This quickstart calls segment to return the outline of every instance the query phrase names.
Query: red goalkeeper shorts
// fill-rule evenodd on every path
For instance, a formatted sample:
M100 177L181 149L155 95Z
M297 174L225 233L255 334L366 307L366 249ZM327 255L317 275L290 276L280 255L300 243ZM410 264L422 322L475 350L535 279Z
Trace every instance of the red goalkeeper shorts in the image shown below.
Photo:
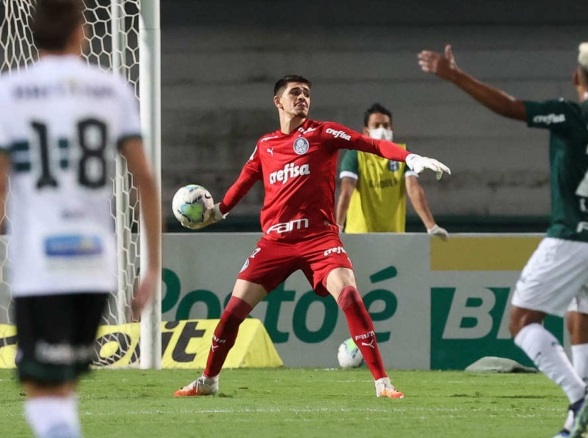
M334 269L341 267L352 269L352 264L336 232L326 232L316 237L308 238L302 241L290 242L280 242L261 238L252 254L248 257L237 278L262 285L268 293L273 290L293 273L301 269L316 293L321 296L328 295L326 284L327 275Z

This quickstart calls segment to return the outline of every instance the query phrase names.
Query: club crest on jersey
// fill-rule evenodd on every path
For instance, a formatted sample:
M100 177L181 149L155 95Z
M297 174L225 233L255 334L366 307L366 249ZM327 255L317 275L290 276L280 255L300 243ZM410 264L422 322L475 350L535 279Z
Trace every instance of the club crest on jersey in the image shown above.
M390 160L388 162L388 170L393 172L399 170L399 163L398 161Z
M293 149L296 154L301 155L305 154L309 149L309 143L307 139L303 137L299 137L297 138L296 138L293 144Z

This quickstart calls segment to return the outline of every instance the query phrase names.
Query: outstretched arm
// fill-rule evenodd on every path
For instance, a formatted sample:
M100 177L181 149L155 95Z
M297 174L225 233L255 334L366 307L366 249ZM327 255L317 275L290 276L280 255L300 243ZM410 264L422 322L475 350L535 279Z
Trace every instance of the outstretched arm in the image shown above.
M441 78L453 83L489 109L503 116L522 121L526 121L526 114L523 102L496 88L490 86L482 82L470 75L462 71L457 65L450 45L446 45L444 55L436 52L426 50L422 51L418 54L419 64L422 70L426 72L435 74Z
M385 140L373 139L350 129L342 125L334 123L329 123L325 133L328 143L337 149L352 149L371 153L392 160L406 162L407 166L418 174L427 169L434 171L438 180L442 177L443 173L451 173L449 168L442 163L432 158L425 157L412 153L395 143Z
M261 167L256 147L249 159L244 166L238 178L226 192L221 202L217 202L212 208L208 208L205 213L205 218L202 223L195 227L190 228L197 229L203 228L218 222L226 217L230 210L235 207L238 203L249 191L256 182L261 179Z
M447 231L437 225L429 208L426 196L419 182L417 177L413 175L410 175L405 178L407 194L416 212L426 228L428 233L439 237L443 240L447 240L449 236Z
M243 169L237 181L228 189L221 202L217 202L213 207L207 209L204 215L204 221L200 224L190 227L192 229L201 229L218 222L225 218L230 210L244 197L259 178L259 175L257 171L246 165Z
M219 207L222 214L226 214L237 205L240 200L248 193L251 188L260 178L260 174L258 170L250 166L246 165L241 172L237 180L228 190L220 203Z
M361 136L355 140L355 149L364 151L378 155L392 160L401 161L405 161L408 167L419 175L425 168L434 171L438 180L442 177L443 173L451 174L450 169L444 164L432 158L427 157L423 157L417 154L409 152L395 143L383 140L372 139L366 136Z

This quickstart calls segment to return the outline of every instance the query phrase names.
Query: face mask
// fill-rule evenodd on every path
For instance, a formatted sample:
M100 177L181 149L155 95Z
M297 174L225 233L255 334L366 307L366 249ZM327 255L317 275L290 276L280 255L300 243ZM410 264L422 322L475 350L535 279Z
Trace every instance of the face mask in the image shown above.
M376 129L369 129L369 135L371 138L392 141L393 137L393 131L391 130L385 129L384 127L380 127Z

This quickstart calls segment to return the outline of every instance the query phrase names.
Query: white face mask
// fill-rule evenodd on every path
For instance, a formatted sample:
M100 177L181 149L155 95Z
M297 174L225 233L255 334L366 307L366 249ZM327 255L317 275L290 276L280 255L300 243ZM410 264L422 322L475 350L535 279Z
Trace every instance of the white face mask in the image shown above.
M376 129L369 129L369 135L371 138L392 141L393 137L393 131L388 129L385 129L384 127L380 127Z

